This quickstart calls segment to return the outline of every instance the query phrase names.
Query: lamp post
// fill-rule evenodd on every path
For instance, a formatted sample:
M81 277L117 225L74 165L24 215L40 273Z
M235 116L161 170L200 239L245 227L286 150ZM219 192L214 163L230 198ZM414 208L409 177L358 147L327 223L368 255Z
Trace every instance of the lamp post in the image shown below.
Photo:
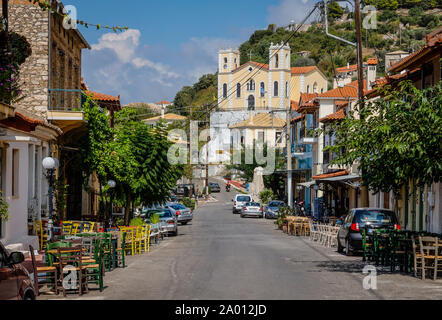
M111 207L109 221L109 228L113 227L112 226L112 222L113 208L113 189L115 188L116 184L117 183L113 180L108 180L108 186L110 187L111 203Z
M48 177L49 181L49 208L48 231L48 241L52 241L53 237L53 190L54 174L56 169L59 165L59 161L55 158L49 157L47 157L43 159L42 164L43 168L47 170Z
M314 206L313 211L313 216L316 210L317 213L317 218L319 218L319 204L318 195L319 185L315 184L314 184L312 188L315 190L315 197L313 202Z

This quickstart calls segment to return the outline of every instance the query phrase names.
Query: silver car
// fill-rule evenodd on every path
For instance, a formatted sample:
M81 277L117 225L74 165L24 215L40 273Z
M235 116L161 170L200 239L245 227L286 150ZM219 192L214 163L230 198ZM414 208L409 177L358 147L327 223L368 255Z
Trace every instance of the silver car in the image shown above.
M166 204L166 208L167 208L173 212L176 216L177 217L177 221L183 225L184 225L191 221L193 218L192 210L189 208L180 203L174 202L176 203L168 203Z
M166 224L165 228L169 235L170 234L174 235L174 236L178 235L178 223L176 215L170 209L166 208L156 208L158 209L149 210L146 214L146 222L150 223L150 217L154 214L158 214L160 221L165 223Z
M241 217L243 218L247 216L252 216L256 217L263 218L263 209L260 203L254 202L248 202L242 207L241 212Z
M264 208L265 218L268 219L276 219L278 216L279 209L285 206L285 204L283 201L275 200L271 200Z

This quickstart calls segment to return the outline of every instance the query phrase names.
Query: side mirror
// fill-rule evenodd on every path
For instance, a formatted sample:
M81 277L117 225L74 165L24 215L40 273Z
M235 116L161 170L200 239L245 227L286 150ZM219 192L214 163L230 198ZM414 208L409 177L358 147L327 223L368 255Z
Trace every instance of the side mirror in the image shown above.
M21 263L25 260L24 254L20 252L12 252L9 257L8 260L9 264L13 265Z

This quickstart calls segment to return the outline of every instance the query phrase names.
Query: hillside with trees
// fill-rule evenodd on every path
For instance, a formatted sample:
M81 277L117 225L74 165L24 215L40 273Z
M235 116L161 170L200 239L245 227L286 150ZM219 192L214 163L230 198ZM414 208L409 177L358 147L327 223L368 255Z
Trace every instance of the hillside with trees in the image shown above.
M419 49L425 42L425 35L442 25L442 0L366 0L363 5L374 5L377 9L377 28L368 30L362 29L364 60L376 57L378 61L377 76L385 76L385 53L400 50L408 52L413 52ZM289 43L292 52L291 67L317 65L331 81L335 73L335 69L349 64L356 64L356 51L354 47L326 36L322 16L320 14L318 20L313 22L306 32L299 32L292 36L292 32L286 28L269 25L267 29L255 31L248 40L241 44L239 48L241 55L241 64L246 63L249 59L263 63L269 63L269 47L271 43L280 43L290 38ZM217 95L217 74L203 75L193 86L185 86L176 94L174 102L174 110L183 115L187 114L185 107L193 105L198 114L198 106L214 102ZM336 2L331 2L329 6L329 32L356 43L355 25L353 14L347 7L342 7ZM307 58L301 52L309 51ZM362 18L366 18L363 13Z

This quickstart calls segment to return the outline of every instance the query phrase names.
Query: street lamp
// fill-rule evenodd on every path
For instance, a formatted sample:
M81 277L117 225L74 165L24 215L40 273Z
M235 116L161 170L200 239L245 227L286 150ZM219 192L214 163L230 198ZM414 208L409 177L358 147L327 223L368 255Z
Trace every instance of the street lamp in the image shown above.
M112 226L112 222L113 208L113 189L115 188L116 184L117 183L113 180L108 180L108 186L110 187L111 201L111 207L109 221L109 228L113 227Z
M50 157L47 157L43 159L42 164L43 168L47 170L47 172L49 180L49 208L48 231L48 241L52 241L53 237L53 187L54 173L56 169L59 165L59 163L58 159Z

